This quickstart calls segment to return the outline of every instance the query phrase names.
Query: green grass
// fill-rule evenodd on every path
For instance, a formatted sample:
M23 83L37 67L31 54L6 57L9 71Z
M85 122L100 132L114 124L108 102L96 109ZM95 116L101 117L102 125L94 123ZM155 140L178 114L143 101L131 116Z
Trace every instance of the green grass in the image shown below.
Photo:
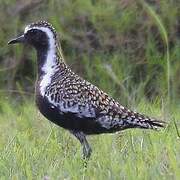
M107 135L91 136L88 138L93 150L92 156L87 165L87 169L84 168L84 162L81 157L81 147L78 141L67 131L54 125L41 116L31 101L26 102L19 106L10 104L8 100L1 101L0 132L0 179L41 179L48 177L51 179L132 179L180 179L180 139L178 139L175 127L170 121L167 128L158 132L149 130L142 130L134 129L128 130L112 135ZM141 101L136 108L139 111L149 115L163 118L164 114L163 109L159 110L159 103L149 104L147 102ZM171 119L180 119L178 109L174 109ZM178 122L176 127L180 128Z
M0 29L0 126L0 179L41 179L45 177L55 179L180 179L180 137L178 138L180 130L180 83L179 79L180 75L180 53L179 49L180 45L178 30L179 6L178 2L166 0L152 2L143 0L137 1L130 0L126 1L112 0L101 1L85 0L47 0L35 5L31 5L33 1L0 0L0 23L4 25ZM66 131L52 124L39 114L33 102L29 96L33 95L36 72L36 60L34 51L30 51L29 47L16 46L12 47L7 46L8 40L23 31L24 26L40 19L47 20L53 24L57 31L61 41L62 49L68 65L77 73L102 89L122 103L133 109L153 117L164 119L168 122L168 127L160 132L133 129L112 135L90 136L89 140L93 150L92 157L88 163L87 169L83 167L84 162L81 157L81 147L78 141ZM20 95L14 97L14 93L20 93ZM5 93L9 92L6 99Z

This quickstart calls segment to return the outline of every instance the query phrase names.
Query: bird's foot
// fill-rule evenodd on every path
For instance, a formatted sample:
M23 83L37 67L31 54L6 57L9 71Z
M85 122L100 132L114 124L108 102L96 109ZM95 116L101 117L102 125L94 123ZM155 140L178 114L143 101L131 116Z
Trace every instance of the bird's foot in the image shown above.
M91 147L89 146L84 145L83 148L83 159L89 160L88 159L90 158L92 151Z

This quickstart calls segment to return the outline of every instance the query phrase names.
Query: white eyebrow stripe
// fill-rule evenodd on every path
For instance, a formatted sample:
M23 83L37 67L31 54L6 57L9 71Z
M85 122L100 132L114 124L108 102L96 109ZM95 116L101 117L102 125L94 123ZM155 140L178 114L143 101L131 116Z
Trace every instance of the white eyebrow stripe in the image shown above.
M29 26L26 26L24 32L24 34L28 33L26 32L31 29Z

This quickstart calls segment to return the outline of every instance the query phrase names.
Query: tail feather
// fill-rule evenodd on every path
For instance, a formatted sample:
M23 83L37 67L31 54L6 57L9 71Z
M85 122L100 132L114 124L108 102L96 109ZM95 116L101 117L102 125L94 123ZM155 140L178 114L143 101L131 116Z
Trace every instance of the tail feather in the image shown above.
M163 121L156 120L152 119L149 118L149 119L142 121L140 121L140 127L142 128L153 129L158 130L160 128L164 128L166 123Z
M166 122L164 121L162 121L151 118L147 116L145 116L141 114L133 112L131 112L131 115L129 119L127 118L128 125L133 128L134 127L135 129L135 127L139 128L150 129L159 130L157 129L164 128L166 124Z

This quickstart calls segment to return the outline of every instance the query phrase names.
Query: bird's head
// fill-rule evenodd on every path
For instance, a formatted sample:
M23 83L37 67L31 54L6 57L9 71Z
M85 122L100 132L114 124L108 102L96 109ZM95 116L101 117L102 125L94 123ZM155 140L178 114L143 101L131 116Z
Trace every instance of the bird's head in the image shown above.
M36 48L37 50L47 48L54 48L52 47L56 46L56 39L57 37L56 32L52 25L49 23L45 21L39 21L34 23L33 23L25 27L24 33L20 36L9 41L8 44L25 43L29 44Z

